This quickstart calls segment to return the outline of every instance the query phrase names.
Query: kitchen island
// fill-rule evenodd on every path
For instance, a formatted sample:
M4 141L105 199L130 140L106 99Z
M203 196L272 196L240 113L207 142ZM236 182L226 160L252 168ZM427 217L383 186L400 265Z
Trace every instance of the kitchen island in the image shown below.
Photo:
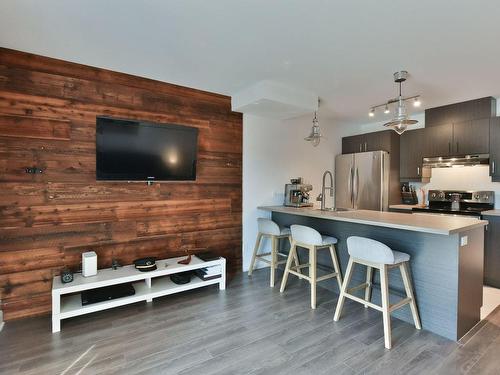
M480 310L482 303L484 242L484 227L488 222L474 218L410 214L362 210L338 211L323 211L311 208L297 208L281 206L265 206L258 209L272 212L273 220L283 226L298 224L310 226L325 234L338 238L337 249L343 274L349 258L345 240L352 235L368 237L382 242L394 249L411 255L410 265L413 279L416 300L423 328L453 340L458 340L480 321ZM399 272L389 271L392 304L404 295L404 286ZM408 322L413 323L409 305L392 313L393 316ZM365 269L360 266L355 269L352 284L364 282ZM373 302L380 304L379 288L375 287L373 291ZM328 258L319 257L319 269L329 266ZM326 287L339 292L334 283L326 283ZM380 282L377 274L374 280L375 286ZM299 250L299 257L306 255Z

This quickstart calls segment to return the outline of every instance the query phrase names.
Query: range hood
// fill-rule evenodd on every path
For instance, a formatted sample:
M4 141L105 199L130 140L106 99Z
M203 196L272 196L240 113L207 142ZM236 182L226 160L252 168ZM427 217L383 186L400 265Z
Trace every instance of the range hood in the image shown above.
M489 154L475 154L473 155L466 155L450 157L443 157L423 158L423 167L438 168L446 168L460 166L471 166L483 164L489 165Z

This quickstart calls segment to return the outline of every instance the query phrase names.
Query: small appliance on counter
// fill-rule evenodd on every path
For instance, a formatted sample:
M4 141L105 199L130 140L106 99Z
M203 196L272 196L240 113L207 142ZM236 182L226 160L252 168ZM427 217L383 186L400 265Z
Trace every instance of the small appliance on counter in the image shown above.
M304 184L302 177L298 177L300 178L292 179L290 184L285 184L285 196L284 205L292 207L312 207L313 203L309 203L309 192L313 189L312 185L308 184Z
M494 209L495 196L493 191L468 191L430 190L428 196L429 203L428 207L416 207L412 208L412 212L454 215L472 216L480 219L482 216L481 212Z

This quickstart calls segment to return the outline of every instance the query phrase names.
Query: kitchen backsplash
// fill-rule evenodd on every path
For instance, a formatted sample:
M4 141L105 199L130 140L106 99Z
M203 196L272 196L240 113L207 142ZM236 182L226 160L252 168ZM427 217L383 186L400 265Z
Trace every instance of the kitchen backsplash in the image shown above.
M429 183L410 183L410 185L415 186L419 200L422 204L420 195L418 192L420 188L425 189L426 195L426 204L428 200L428 190L490 190L495 191L495 208L500 208L500 183L491 181L489 174L489 166L484 165L478 166L459 167L449 168L433 168L431 178Z

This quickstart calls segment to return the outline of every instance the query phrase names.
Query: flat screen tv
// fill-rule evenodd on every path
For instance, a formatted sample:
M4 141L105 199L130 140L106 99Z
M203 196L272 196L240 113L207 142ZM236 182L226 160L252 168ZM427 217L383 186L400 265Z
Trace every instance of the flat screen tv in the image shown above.
M197 146L198 128L169 124L158 124L141 121L117 119L108 117L97 117L96 124L96 180L145 181L184 181L196 179Z

